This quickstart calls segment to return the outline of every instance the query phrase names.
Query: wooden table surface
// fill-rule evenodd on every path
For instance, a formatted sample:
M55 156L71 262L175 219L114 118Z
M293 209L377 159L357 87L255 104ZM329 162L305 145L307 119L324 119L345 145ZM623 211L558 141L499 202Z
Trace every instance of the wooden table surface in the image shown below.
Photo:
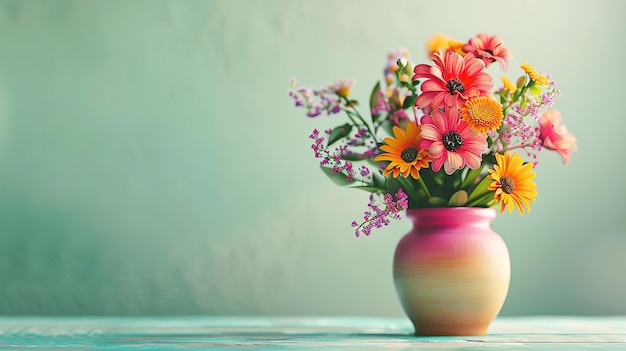
M403 318L329 317L165 317L0 317L0 349L15 348L44 349L109 349L113 350L134 348L163 350L193 348L200 349L251 349L258 350L275 349L366 350L375 349L398 350L424 349L445 350L479 350L492 349L515 350L558 350L599 349L626 350L626 317L581 317L559 316L524 317L500 317L493 322L487 336L473 337L412 337L413 328L409 321Z

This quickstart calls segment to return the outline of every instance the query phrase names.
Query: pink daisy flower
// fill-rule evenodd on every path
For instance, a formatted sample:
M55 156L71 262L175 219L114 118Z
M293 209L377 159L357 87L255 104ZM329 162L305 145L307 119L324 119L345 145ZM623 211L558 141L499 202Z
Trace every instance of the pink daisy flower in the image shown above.
M419 147L425 149L433 158L431 166L433 171L437 172L443 167L446 174L450 175L465 165L472 169L478 169L481 165L483 151L487 148L486 134L482 133L478 133L471 129L465 121L461 120L458 109L457 108L447 109L444 113L440 110L433 110L431 115L423 116L421 120L422 126L421 134L422 140Z
M512 51L510 49L503 47L503 41L497 36L490 36L484 33L480 33L475 37L470 39L468 43L464 45L463 50L468 53L472 53L476 57L481 59L488 65L496 61L497 61L501 64L502 70L506 70L508 58L509 59L513 57Z
M568 132L566 126L561 124L561 114L556 110L547 110L539 117L540 135L539 137L542 143L542 146L548 149L557 151L561 156L564 163L567 164L571 156L571 152L577 150L576 138Z
M422 78L426 79L421 85L421 93L416 100L415 105L419 108L424 108L430 105L433 109L454 107L459 110L469 98L481 96L494 96L490 91L493 87L493 83L491 75L484 71L485 65L484 61L477 58L471 53L463 56L455 52L442 50L433 57L434 66L419 64L414 69L413 81Z

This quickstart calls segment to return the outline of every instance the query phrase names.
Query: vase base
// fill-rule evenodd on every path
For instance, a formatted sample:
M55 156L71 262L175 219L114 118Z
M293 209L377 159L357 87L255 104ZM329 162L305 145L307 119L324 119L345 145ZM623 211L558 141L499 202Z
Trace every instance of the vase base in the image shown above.
M487 334L487 330L488 326L464 325L430 325L426 326L415 326L415 336L483 336Z

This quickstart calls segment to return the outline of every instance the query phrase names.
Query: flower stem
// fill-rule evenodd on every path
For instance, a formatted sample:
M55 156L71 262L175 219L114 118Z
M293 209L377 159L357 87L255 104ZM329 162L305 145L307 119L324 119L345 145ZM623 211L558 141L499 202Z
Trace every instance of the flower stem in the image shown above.
M432 196L428 189L428 188L425 183L422 177L419 177L417 180L417 181L419 185L428 197L430 199Z
M507 147L502 150L502 152L517 149L523 149L527 147L527 145L519 144L518 145Z
M362 124L367 130L370 135L375 139L375 135L372 131L369 125L363 118L358 111L354 106L351 106L351 112L347 109L345 110L350 118L354 124L358 126L358 124L352 119L351 115L353 114L360 120ZM342 97L342 100L343 98L345 104L348 105L349 101L346 97Z

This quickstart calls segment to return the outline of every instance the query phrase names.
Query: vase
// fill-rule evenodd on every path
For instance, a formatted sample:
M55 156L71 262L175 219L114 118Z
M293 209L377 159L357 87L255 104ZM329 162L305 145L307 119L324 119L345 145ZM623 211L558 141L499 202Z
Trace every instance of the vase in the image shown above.
M453 207L440 208L409 209L406 214L413 222L413 229L400 240L396 248L393 265L393 276L395 288L404 311L415 327L415 335L477 336L486 334L490 323L495 319L504 303L508 290L510 279L510 259L508 249L504 241L490 226L497 213L491 208Z

